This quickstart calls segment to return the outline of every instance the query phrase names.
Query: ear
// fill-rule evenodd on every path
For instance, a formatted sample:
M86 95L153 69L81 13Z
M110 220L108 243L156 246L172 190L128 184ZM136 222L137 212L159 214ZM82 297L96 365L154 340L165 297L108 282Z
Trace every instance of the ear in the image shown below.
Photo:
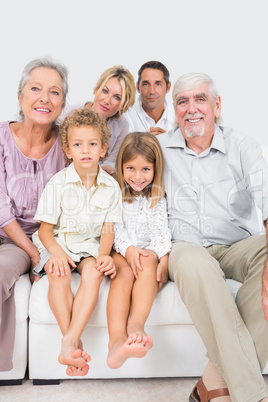
M136 84L136 88L138 92L139 93L140 93L138 81Z
M64 148L64 151L66 155L68 158L68 159L72 159L69 149L68 145L67 147L66 145Z
M218 96L215 102L215 118L218 118L220 116L221 110L221 98L222 97Z
M107 144L103 144L105 145L102 145L100 156L100 157L104 157L105 156L108 149L108 145Z
M169 82L167 86L166 92L167 94L170 90L171 86L171 82Z
M18 95L18 100L19 106L21 109L22 99L21 95Z

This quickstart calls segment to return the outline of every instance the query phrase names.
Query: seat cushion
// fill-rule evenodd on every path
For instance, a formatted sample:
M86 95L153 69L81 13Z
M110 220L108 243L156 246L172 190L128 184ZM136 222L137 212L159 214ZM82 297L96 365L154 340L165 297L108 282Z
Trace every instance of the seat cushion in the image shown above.
M192 321L186 308L180 297L179 293L174 283L168 280L168 283L164 285L163 289L157 294L153 304L152 309L147 321L146 325L151 326L185 324L192 324ZM32 322L42 324L56 324L55 318L49 307L47 293L48 295L48 281L47 276L43 276L40 280L33 285L31 294L29 315ZM107 327L106 310L106 304L110 283L110 279L105 276L100 288L98 303L88 323L89 326L102 327ZM75 295L78 289L80 282L80 276L77 272L73 272L71 285L73 294ZM238 288L241 284L232 280L227 280L228 285L234 298Z
M29 277L29 273L22 275L16 283L15 285L15 289L14 293L15 297L16 313L16 323L20 323L24 321L28 318L29 304L30 295L31 287L31 283Z

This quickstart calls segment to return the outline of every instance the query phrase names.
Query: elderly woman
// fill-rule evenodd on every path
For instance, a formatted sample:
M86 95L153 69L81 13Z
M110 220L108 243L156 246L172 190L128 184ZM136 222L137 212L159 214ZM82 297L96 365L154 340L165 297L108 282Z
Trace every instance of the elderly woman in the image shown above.
M70 110L78 107L85 106L92 109L97 112L103 117L107 119L111 134L111 138L108 152L108 156L102 164L102 168L111 174L113 174L117 153L124 138L129 131L128 123L126 119L122 114L130 108L135 102L136 89L134 79L131 73L121 65L110 68L103 72L98 81L94 89L94 94L95 96L93 102L87 102L82 105L76 105L70 108L66 108L63 114L62 118L66 116Z
M67 78L68 74L67 69L63 65L48 58L42 58L31 61L24 69L18 91L21 121L0 123L0 298L1 302L0 317L0 371L8 371L12 369L12 362L15 333L15 315L14 286L20 275L26 273L39 263L39 253L31 240L31 236L38 228L39 224L33 220L41 192L48 181L56 172L65 167L64 158L58 140L58 130L55 122L65 105L68 88Z

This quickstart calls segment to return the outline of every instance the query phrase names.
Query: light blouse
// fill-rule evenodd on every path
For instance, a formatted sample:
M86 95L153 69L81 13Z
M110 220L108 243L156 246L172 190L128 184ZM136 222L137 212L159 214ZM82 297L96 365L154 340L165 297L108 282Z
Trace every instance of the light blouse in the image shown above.
M9 122L0 122L0 236L7 237L2 228L16 220L19 224L29 238L38 228L40 224L33 220L37 207L38 202L44 187L53 175L60 170L65 167L64 156L58 140L58 133L53 145L46 155L40 159L29 158L24 155L15 142L9 127Z
M151 202L151 198L147 199L145 196L140 196L135 199L133 203L123 202L123 223L114 225L115 235L114 244L113 248L119 253L125 257L126 252L128 247L133 246L144 249L148 249L154 251L157 255L159 259L166 254L170 252L171 248L171 235L168 226L166 203L166 199L162 198L153 208L150 208Z

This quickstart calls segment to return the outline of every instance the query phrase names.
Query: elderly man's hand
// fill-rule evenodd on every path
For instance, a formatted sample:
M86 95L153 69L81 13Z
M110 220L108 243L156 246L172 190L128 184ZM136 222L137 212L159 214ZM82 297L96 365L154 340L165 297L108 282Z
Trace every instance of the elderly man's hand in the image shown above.
M268 261L267 261L263 276L262 283L262 303L264 314L266 321L268 321Z

